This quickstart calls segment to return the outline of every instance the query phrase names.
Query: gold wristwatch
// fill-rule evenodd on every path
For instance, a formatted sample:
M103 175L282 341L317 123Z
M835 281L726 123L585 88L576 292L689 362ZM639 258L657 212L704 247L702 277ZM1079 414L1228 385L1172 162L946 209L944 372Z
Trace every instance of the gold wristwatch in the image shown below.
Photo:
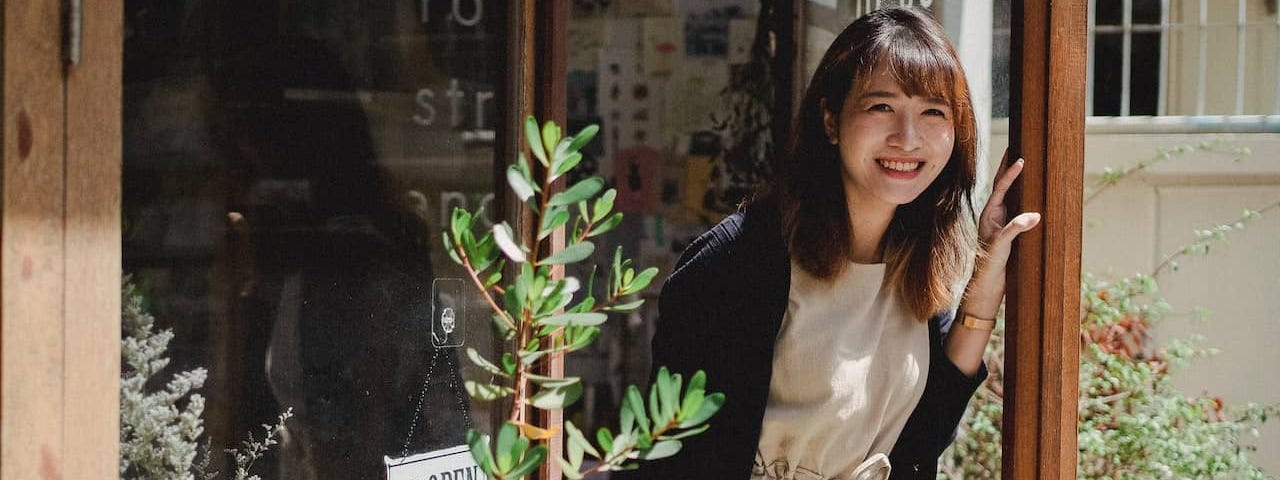
M991 331L995 328L996 322L994 319L981 319L965 312L961 324L966 327L974 330Z

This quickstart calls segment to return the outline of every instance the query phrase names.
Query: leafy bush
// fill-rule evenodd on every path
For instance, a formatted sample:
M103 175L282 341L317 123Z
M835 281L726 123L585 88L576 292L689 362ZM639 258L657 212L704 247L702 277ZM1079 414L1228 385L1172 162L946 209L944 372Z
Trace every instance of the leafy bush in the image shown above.
M1280 405L1227 405L1217 396L1187 396L1173 387L1171 373L1190 362L1216 352L1202 346L1202 338L1176 339L1157 349L1148 331L1172 310L1159 293L1158 277L1177 270L1179 261L1189 256L1209 254L1212 245L1245 228L1246 224L1280 205L1279 201L1256 210L1247 210L1235 221L1196 231L1194 241L1170 254L1153 272L1108 281L1086 272L1081 282L1081 352L1079 376L1078 431L1078 478L1086 479L1197 478L1270 478L1248 459L1252 448L1239 442L1243 435L1257 435L1257 427L1280 412ZM1001 320L985 355L991 375L970 404L954 446L943 456L939 478L998 478L1000 474L1001 421L1003 410L1003 324ZM1155 157L1118 170L1107 169L1086 199L1092 200L1109 187L1148 167L1197 150L1244 156L1248 150L1223 148L1220 143L1213 142L1159 151Z

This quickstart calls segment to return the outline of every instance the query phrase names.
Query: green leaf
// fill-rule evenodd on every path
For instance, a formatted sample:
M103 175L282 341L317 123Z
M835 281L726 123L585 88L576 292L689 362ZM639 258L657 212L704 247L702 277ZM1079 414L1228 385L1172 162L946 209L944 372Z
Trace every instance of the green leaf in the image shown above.
M476 365L482 369L494 375L506 378L510 378L507 372L505 372L501 369L481 356L478 351L471 347L467 347L466 352L469 359Z
M659 403L659 386L657 381L650 388L648 398L649 415L653 423L653 428L658 429L662 428L668 424L667 420L663 416L661 407Z
M656 276L659 270L655 267L651 267L639 273L628 283L624 289L624 294L628 294L637 293L643 291L652 281Z
M507 166L506 172L506 176L508 184L520 200L527 203L533 196L536 191L531 179L526 176L516 165Z
M602 427L597 430L596 434L597 442L605 452L611 452L613 449L613 443L614 437L608 429Z
M582 474L579 471L580 465L573 465L564 459L557 458L557 462L560 464L563 475L571 480L578 480L584 478Z
M534 374L528 374L528 378L534 383L540 386L549 387L566 386L570 385L581 382L581 377L559 377L545 376Z
M583 313L588 312L594 307L595 303L595 297L587 296L580 302L571 308L566 312L571 313Z
M534 407L545 410L562 409L574 403L581 397L583 390L581 381L569 384L552 386L544 385L540 391L531 397L530 402Z
M537 445L525 453L524 458L519 464L508 472L506 478L514 480L526 477L541 465L547 457L548 448L543 445Z
M571 170L579 164L583 158L583 155L579 152L572 152L565 155L560 160L553 172L553 178L557 178Z
M490 449L488 436L480 434L476 429L468 429L466 439L469 446L472 457L475 461L488 475L492 476L496 474L496 466Z
M471 397L483 401L491 401L506 397L514 392L512 388L486 383L481 383L467 379L464 384L466 390Z
M631 409L636 421L644 435L650 434L650 426L648 417L644 409L644 404L639 389L634 385L630 385L627 389L624 399L624 407Z
M554 206L571 205L596 195L604 186L604 181L598 177L590 177L575 184L564 191L556 194L548 201L548 206Z
M519 245L517 245L513 239L514 235L510 226L505 222L493 225L494 240L498 246L507 257L514 262L518 263L522 263L526 261L526 257L524 252Z
M600 313L565 313L563 314L555 315L541 319L539 323L544 325L567 326L595 326L604 323L607 319L607 315Z
M517 366L515 357L509 352L505 352L502 356L501 360L503 371L510 375L514 375L516 371Z
M509 472L518 460L523 452L517 451L519 438L517 428L514 424L507 422L502 425L497 436L495 447L497 468L499 472Z
M723 393L715 393L705 397L704 401L697 412L683 421L677 426L680 428L688 428L699 425L706 421L718 411L723 405L725 398Z
M682 384L682 377L678 374L670 374L664 366L660 369L658 385L659 403L663 420L663 424L669 423L675 416L678 413L680 400L680 391Z
M501 315L495 313L491 319L491 324L495 332L497 337L505 340L509 340L514 337L515 331L510 328L505 318Z
M451 240L448 232L442 232L443 241L444 245L444 249L452 260L458 265L462 265L463 263L461 259L458 255L455 249L455 246Z
M678 453L682 447L682 443L678 440L664 440L653 444L649 450L641 452L639 458L645 460L656 460L669 457Z
M698 370L690 379L683 398L678 416L682 423L696 414L700 409L705 398L705 381L706 375L704 371Z
M603 222L593 227L587 236L592 237L597 236L612 230L620 224L623 218L623 213L615 213Z
M540 140L541 139L536 121L532 115L526 117L524 124L524 133L526 140L530 147L535 157L545 166L549 166L547 155Z
M596 124L592 124L585 127L572 137L572 142L569 147L569 151L578 152L590 142L599 131L599 126Z
M594 222L598 222L605 218L612 210L617 193L617 190L611 188L594 202L591 220Z
M560 227L567 223L570 217L568 209L561 207L549 207L548 211L543 215L542 220L539 230L538 240L543 240Z
M595 245L586 241L570 245L559 251L543 259L541 264L548 265L565 264L578 262L590 256L594 251Z
M486 278L484 280L483 284L486 289L490 288L497 284L501 281L503 276L502 273L505 261L499 261L497 264L497 268Z
M620 432L626 433L633 432L635 425L635 416L632 410L624 405L619 412L619 418Z
M640 307L646 301L642 299L641 300L637 300L620 304L611 305L606 307L602 309L609 312L627 312L632 311Z
M543 146L548 153L553 150L561 137L561 129L555 122L547 121L542 126L541 138Z
M596 458L600 458L600 454L585 437L585 436L571 421L565 421L565 429L569 436L569 440L571 445L575 443L586 453L590 454ZM576 464L581 465L580 460Z
M677 440L687 438L701 433L710 428L710 424L703 424L701 426L672 435L664 435L659 438L663 440Z

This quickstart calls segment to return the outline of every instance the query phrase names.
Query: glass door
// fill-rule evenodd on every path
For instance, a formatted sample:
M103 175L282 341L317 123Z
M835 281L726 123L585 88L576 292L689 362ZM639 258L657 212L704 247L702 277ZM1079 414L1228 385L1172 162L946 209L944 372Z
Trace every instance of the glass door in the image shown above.
M453 206L486 207L490 222L501 203L494 180L500 85L505 81L506 7L475 1L350 2L345 0L263 1L133 0L126 2L123 76L123 269L159 328L172 328L168 373L206 367L203 445L207 442L212 471L234 472L234 460L224 453L290 410L280 441L251 471L266 478L339 479L383 477L385 456L397 457L463 445L468 427L488 431L488 406L470 401L461 383L471 362L460 361L460 346L493 349L488 320L460 269L441 250L440 233Z

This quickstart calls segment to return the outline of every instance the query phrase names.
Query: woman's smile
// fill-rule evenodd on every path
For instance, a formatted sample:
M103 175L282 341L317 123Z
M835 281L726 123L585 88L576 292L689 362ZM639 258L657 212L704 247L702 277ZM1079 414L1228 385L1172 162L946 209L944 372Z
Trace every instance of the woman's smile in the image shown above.
M887 157L885 158L877 158L876 162L884 171L884 173L892 178L905 179L913 179L921 173L926 162L922 159L916 158L901 158Z

